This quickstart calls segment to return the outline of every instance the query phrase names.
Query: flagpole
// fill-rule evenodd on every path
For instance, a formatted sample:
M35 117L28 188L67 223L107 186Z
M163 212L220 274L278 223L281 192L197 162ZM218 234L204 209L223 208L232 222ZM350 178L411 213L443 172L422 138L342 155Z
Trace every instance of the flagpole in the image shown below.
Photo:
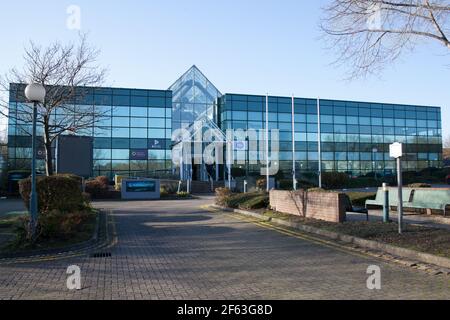
M270 191L269 172L269 96L267 92L266 97L266 187L268 193Z
M296 161L295 153L296 155L295 146L295 102L294 93L292 96L292 164L293 184L293 191L297 190L296 170Z
M322 188L322 162L321 143L321 117L320 102L320 98L317 98L317 103L318 123L318 159L319 163L318 167L319 181L319 188Z

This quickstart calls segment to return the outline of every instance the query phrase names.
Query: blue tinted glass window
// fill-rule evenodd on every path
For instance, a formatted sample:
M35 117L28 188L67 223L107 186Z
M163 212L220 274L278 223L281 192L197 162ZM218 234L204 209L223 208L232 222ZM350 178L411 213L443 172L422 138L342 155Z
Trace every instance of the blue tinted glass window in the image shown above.
M334 116L334 123L337 124L345 124L346 122L346 117L344 116Z
M130 114L130 108L128 107L114 107L113 110L113 115L116 116L129 116Z
M130 134L128 126L127 128L112 128L112 137L123 138L128 138Z
M330 115L321 115L321 123L326 123L330 124L334 123L334 117Z
M147 102L147 97L139 96L131 96L131 103L129 103L133 106L143 106L141 107L147 106L148 100Z
M131 123L131 127L147 127L147 119L145 118L131 118L130 125Z
M99 149L107 149L111 148L111 139L109 138L94 138L94 148Z
M129 127L130 123L130 118L126 117L113 117L113 119L112 123L114 127Z
M347 128L347 133L352 134L359 134L359 126L357 125L348 125Z
M148 158L151 160L164 160L166 158L166 154L165 150L149 150L148 153Z
M295 114L295 122L300 122L305 123L306 121L306 115L304 114Z
M334 107L334 115L338 115L345 116L346 114L346 108L344 107Z
M143 128L131 128L131 138L147 138L147 129Z
M334 128L335 133L342 134L348 133L347 132L347 127L344 125L335 125Z
M148 105L152 107L159 107L164 108L165 106L165 98L159 97L149 97L148 101Z
M165 117L166 111L165 109L161 108L149 108L148 111L148 116L151 117Z
M147 108L137 107L132 107L131 110L131 116L138 117L147 117Z
M321 131L324 133L333 133L334 131L334 125L330 124L325 124L321 125Z
M128 160L129 158L129 149L113 149L112 152L112 159L119 160Z
M348 116L347 119L347 124L356 125L360 124L359 123L359 118L354 116Z
M247 112L243 111L233 111L233 120L239 120L246 121L247 119Z
M148 145L148 141L147 139L139 138L133 138L135 139L130 139L130 148L137 149L147 149ZM146 132L145 135L147 134Z
M248 120L251 121L262 121L263 117L263 113L261 112L249 112L248 115Z
M94 153L93 154L95 159L104 160L110 160L111 158L111 149L94 149Z
M148 132L148 137L151 138L157 138L155 139L161 138L165 138L165 130L163 129L149 129Z
M292 115L290 114L284 113L280 113L278 116L278 121L283 122L292 122Z
M363 126L371 125L371 118L367 117L361 117L359 120L360 125L365 125Z
M371 134L371 127L369 126L360 126L360 133L363 134Z
M370 109L360 108L359 111L359 115L362 117L370 117L371 115L371 111Z
M128 96L113 96L113 106L128 106L130 103L130 97Z
M371 124L375 126L382 126L383 124L383 119L381 118L372 118L371 121L372 123Z

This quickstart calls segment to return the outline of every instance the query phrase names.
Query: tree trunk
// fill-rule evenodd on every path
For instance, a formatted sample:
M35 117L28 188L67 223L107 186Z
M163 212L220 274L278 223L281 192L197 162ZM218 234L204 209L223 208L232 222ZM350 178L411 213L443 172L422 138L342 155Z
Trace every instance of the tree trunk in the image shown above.
M46 176L50 176L54 174L53 165L52 143L52 142L50 138L48 120L49 122L48 116L44 116L44 144L46 153L45 158Z
M52 145L51 142L49 143L46 142L45 144L46 158L45 160L46 164L46 175L49 176L54 175L53 164Z

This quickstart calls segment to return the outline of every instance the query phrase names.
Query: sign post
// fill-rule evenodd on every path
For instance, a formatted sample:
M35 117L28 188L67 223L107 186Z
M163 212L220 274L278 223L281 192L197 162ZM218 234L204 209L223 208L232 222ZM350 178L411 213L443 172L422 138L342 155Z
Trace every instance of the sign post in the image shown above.
M383 222L386 223L390 222L389 215L390 206L389 193L389 188L387 183L383 183L382 187L383 189L384 196L383 215Z
M403 230L403 195L402 191L403 187L402 170L402 162L401 162L403 155L403 146L402 144L397 142L391 145L390 146L390 157L396 159L397 163L398 186L398 216L399 234L402 234Z

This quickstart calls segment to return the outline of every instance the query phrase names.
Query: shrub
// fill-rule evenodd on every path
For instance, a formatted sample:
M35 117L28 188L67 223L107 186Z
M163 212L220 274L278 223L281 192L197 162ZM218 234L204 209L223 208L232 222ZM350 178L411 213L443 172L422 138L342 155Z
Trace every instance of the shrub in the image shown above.
M307 189L308 192L330 192L322 188L314 187L312 188Z
M267 208L269 205L270 199L269 201L269 196L266 194L262 194L254 196L253 197L244 202L239 205L239 208L247 210L258 209Z
M222 206L226 206L227 201L228 199L232 194L231 190L227 188L217 188L215 191L216 194L215 201L216 204Z
M167 197L169 194L165 186L161 186L160 189L160 193L161 197Z
M165 190L163 191L170 195L175 195L178 191L178 183L172 182L163 182L165 183L161 183L161 189Z
M86 182L85 187L85 192L90 194L92 198L96 199L103 198L108 198L109 196L109 179L106 177L101 176L94 179L95 180L90 180Z
M336 172L324 172L322 175L322 181L325 186L329 189L335 189L344 188L347 186L350 179L346 173Z
M259 178L261 179L257 179L256 184L257 189L260 190L266 190L267 186L266 178Z
M177 192L177 196L180 198L189 198L190 196L191 195L187 192L181 191L183 192Z
M82 212L84 211L61 214L58 210L53 210L44 215L39 215L37 227L37 233L34 240L36 243L48 240L66 240L71 238L83 231L84 225L89 219L92 219L96 216L90 212ZM31 244L29 225L29 216L22 218L17 231L17 236L16 245L22 246L25 244Z
M78 180L66 175L53 175L55 176L41 177L37 177L38 208L39 212L45 214L55 210L63 213L74 212L85 209L89 205L83 196L79 181ZM27 178L19 182L20 193L24 201L27 208L29 209L30 196L31 190L31 178Z
M414 183L407 185L407 187L412 188L429 188L433 187L429 184L423 183Z

